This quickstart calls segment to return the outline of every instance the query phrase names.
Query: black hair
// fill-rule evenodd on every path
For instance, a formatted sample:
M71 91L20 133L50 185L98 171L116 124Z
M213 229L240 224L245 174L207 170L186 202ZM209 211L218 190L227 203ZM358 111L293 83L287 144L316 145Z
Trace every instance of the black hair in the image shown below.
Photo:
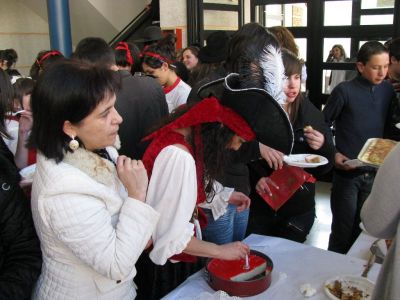
M45 70L51 65L55 62L56 62L65 58L64 57L61 52L50 50L41 50L37 55L35 60L30 69L29 73L31 78L36 81L38 78L41 72Z
M223 174L223 170L227 162L230 151L228 147L234 135L232 130L220 123L215 122L213 123L205 123L201 125L201 131L203 146L204 174L204 181L205 191L209 198L211 198L218 192L213 189L213 182Z
M140 50L136 44L130 42L126 42L126 45L127 43L132 58L133 64L129 64L127 57L127 51L124 49L115 49L115 55L116 65L124 67L131 66L131 73L133 74L136 72L142 72L140 54Z
M284 65L285 71L285 75L288 77L295 74L299 74L301 76L303 64L301 60L293 53L290 51L286 49L282 49L282 60ZM301 102L303 99L301 92L299 90L299 93L296 98L294 102L288 104L289 106L288 112L291 123L294 124L294 123L297 118L299 109Z
M175 54L175 43L176 39L174 34L169 34L159 41L147 47L143 52L142 62L155 69L160 68L164 62L168 64L170 68L174 69L174 63L176 59ZM145 53L154 53L162 57L162 58L155 57Z
M200 49L199 47L193 45L189 46L185 48L181 51L183 57L183 53L188 50L191 51L191 52L194 56L198 58L199 53Z
M1 59L7 61L6 65L8 70L11 66L17 62L18 58L17 52L13 49L6 49L2 51L2 55Z
M362 45L357 54L357 62L361 62L364 65L368 62L371 57L371 56L383 53L389 53L388 49L381 43L377 41L369 41Z
M395 57L396 60L400 60L400 38L394 38L396 39L392 39L389 45L389 53L390 57Z
M4 70L0 68L0 136L3 137L10 138L9 134L8 134L6 129L5 122L6 113L11 110L11 105L13 97L13 91L9 76L8 75Z
M23 97L26 95L31 95L33 91L35 83L33 79L29 78L20 78L16 80L17 81L13 84L14 98L14 99L18 100L21 107L23 107Z
M114 93L118 90L119 86L115 73L108 68L98 66L94 66L80 61L62 61L55 64L40 76L32 94L31 103L33 118L33 124L31 133L29 139L29 147L37 148L46 158L53 159L60 163L64 156L64 151L71 151L67 146L70 139L63 131L64 122L67 120L73 124L78 124L93 111L100 102L110 93Z
M97 37L88 37L81 40L76 47L75 51L72 56L73 59L85 61L86 62L92 64L103 66L108 68L115 64L115 56L114 51L107 43L104 39Z
M251 87L264 88L265 84L265 80L263 75L263 71L259 64L259 59L264 49L268 44L276 48L280 48L279 44L273 34L257 23L249 23L244 25L234 34L229 42L228 51L228 56L226 62L226 70L230 72L240 73L242 88Z
M208 77L211 74L215 72L221 75L222 78L225 75L224 62L208 63L203 63L199 61L198 63L193 69L190 74L188 84L193 87L194 85Z
M205 123L201 124L201 135L203 151L204 172L203 181L206 193L211 199L217 191L213 190L213 182L221 176L231 150L228 147L235 133L226 126L218 122L213 122L211 123ZM172 122L180 117L190 110L190 109L198 103L192 103L190 104L182 105L173 110L168 116L160 120L159 124L151 129L149 133L154 132ZM188 143L192 146L195 153L197 151L194 139L194 127L188 139Z

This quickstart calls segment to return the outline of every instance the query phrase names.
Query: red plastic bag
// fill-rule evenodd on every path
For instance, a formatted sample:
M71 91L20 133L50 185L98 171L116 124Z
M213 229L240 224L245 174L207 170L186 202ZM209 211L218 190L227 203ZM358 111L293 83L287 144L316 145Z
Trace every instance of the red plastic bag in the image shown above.
M268 193L259 193L264 200L272 209L276 211L286 203L291 197L305 182L309 182L314 183L316 180L312 175L304 171L302 168L284 165L281 169L275 171L271 174L270 178L279 188L279 189L272 185L269 185L272 195L271 197Z

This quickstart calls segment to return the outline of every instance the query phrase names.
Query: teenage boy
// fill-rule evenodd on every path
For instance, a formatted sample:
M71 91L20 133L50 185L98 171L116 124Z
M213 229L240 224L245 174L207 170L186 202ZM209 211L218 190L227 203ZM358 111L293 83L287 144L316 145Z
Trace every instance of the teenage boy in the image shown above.
M385 80L389 63L389 57L388 50L380 43L376 41L371 41L364 44L358 52L356 65L358 72L358 76L352 80L340 83L333 91L323 111L325 118L329 125L335 124L336 131L335 138L336 148L331 197L331 208L333 217L329 242L328 250L343 253L347 252L360 233L360 209L371 190L376 171L373 167L353 167L347 164L346 161L355 159L365 143L369 138L379 138L383 137L385 122L391 101L394 96L393 88L389 82Z

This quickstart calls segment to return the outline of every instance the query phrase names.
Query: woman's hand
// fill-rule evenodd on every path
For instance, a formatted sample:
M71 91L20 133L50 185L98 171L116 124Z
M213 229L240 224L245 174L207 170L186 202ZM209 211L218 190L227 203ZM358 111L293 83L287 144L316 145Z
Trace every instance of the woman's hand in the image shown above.
M137 199L141 201L145 200L148 183L148 179L147 172L141 160L132 160L125 156L119 156L117 160L117 170L118 176L121 181L127 190L129 197Z
M268 177L263 177L261 178L260 178L256 185L256 191L260 194L268 193L269 196L272 196L272 193L270 189L269 185L273 186L277 189L279 189L279 186L273 181Z
M281 169L283 166L283 157L285 155L281 152L265 145L261 143L259 143L260 152L262 157L262 158L266 160L270 168L275 169L273 170Z
M236 209L239 213L249 208L251 201L249 197L244 194L240 192L236 192L234 191L228 201L228 203L238 206L237 207Z
M26 110L22 112L21 113L19 119L19 135L24 135L28 136L28 134L31 130L33 122L32 112L27 110Z
M309 146L314 150L319 150L322 146L324 143L324 135L318 131L314 129L310 126L306 126L304 129L304 135Z
M243 258L245 258L246 254L250 254L250 250L249 246L241 242L235 242L226 244L219 246L219 252L216 258L226 260L237 260Z

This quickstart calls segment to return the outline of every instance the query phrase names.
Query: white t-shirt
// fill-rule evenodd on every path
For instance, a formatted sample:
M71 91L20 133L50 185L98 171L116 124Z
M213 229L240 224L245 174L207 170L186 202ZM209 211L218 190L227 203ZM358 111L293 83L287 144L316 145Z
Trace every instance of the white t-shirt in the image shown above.
M170 113L179 106L186 103L187 101L188 96L191 90L191 87L183 81L178 77L178 78L174 83L172 86L164 88L164 92L166 95L166 99L168 107Z

